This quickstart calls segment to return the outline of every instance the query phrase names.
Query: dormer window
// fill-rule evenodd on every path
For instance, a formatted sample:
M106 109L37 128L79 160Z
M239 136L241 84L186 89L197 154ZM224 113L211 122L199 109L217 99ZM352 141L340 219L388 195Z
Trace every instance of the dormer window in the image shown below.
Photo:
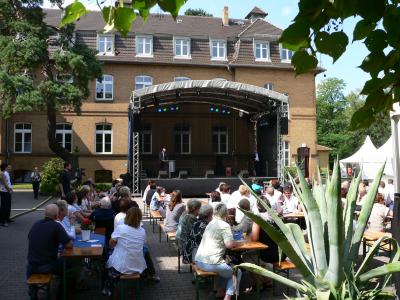
M141 57L153 57L153 37L151 36L137 36L136 39L136 56Z
M255 60L258 61L270 61L270 57L269 42L264 41L254 40L254 52Z
M282 47L282 45L280 45L280 50L281 62L290 63L293 55L294 53L293 51Z
M98 55L114 55L115 51L114 46L114 35L99 34L97 37L97 47Z
M210 44L211 58L213 60L226 60L227 53L227 49L226 48L227 44L226 40L211 40Z
M175 37L174 40L175 58L186 58L186 59L190 58L190 38L182 37Z

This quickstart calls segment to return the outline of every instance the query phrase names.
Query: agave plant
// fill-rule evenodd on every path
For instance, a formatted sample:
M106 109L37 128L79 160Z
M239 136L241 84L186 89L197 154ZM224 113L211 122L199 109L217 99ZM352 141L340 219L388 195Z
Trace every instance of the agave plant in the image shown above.
M305 239L301 228L296 224L283 222L277 214L260 198L257 199L265 208L280 230L258 216L248 211L242 211L262 228L277 244L296 266L302 276L301 282L296 282L274 273L254 264L244 263L237 266L262 276L269 277L297 290L299 299L337 300L364 299L392 299L396 296L383 290L390 280L391 274L400 271L400 252L397 241L389 237L383 237L376 242L370 250L362 263L356 267L361 242L373 205L383 171L384 164L379 170L363 204L358 220L354 224L354 215L358 193L358 187L361 180L361 173L357 178L352 180L347 196L347 200L343 209L340 194L340 172L337 160L334 165L332 177L327 179L326 186L322 185L320 172L318 178L319 185L315 183L311 192L301 171L297 168L300 184L296 185L291 178L295 193L298 198L303 209L307 226L307 233L310 250L307 251ZM388 264L369 270L366 269L374 255L379 249L380 243L393 243L393 251Z

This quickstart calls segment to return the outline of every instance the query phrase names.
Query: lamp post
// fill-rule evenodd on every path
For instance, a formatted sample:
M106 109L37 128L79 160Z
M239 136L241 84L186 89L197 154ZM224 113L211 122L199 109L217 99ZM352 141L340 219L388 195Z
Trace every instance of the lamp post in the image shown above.
M391 122L391 129L393 145L393 165L394 183L395 189L394 200L393 217L391 226L392 236L394 238L398 241L400 241L400 229L398 225L400 224L399 202L400 196L399 192L400 184L400 180L399 171L400 167L399 144L399 128L398 128L400 116L400 107L398 102L393 105L393 110L390 114ZM394 274L396 293L399 298L400 296L400 274L396 273Z

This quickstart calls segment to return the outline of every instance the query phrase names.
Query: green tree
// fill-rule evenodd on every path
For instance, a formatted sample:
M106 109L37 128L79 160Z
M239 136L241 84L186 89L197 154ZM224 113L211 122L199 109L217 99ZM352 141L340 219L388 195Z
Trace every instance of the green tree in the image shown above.
M286 48L296 51L292 59L292 63L297 74L305 73L317 67L318 61L317 56L318 52L331 56L334 62L345 52L350 39L353 41L362 40L369 53L364 59L360 67L372 77L366 82L361 92L366 97L366 101L352 116L351 125L353 129L368 127L379 117L379 113L390 111L393 103L399 102L400 98L400 1L394 0L299 0L299 12L290 26L284 31L280 40ZM360 18L353 30L353 36L349 38L343 30L343 22L354 17Z
M101 76L101 67L95 56L95 52L89 49L85 45L77 43L74 38L74 25L69 25L60 29L49 26L44 22L44 14L41 7L42 1L38 0L21 1L17 0L0 1L0 87L0 105L2 116L6 118L17 112L45 111L47 115L47 136L50 149L59 157L72 162L77 167L77 158L57 143L55 136L56 130L56 115L58 111L73 110L79 113L82 101L89 96L88 82Z
M346 85L344 81L336 78L328 78L320 83L317 88L317 99L316 103L317 115L317 139L318 143L332 148L330 160L332 162L337 155L341 158L351 155L361 146L367 135L370 135L372 140L377 147L381 146L389 137L391 133L389 115L384 113L378 114L379 120L375 122L368 128L363 128L353 131L350 130L350 124L352 115L365 104L365 98L356 91L351 92L349 95L345 96L344 91Z
M184 13L185 15L198 16L205 16L212 17L213 15L200 8L195 9L189 8Z

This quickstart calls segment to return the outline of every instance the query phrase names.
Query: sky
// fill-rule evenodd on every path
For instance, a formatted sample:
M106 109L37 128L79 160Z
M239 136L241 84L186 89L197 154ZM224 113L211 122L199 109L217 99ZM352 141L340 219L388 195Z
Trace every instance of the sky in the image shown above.
M298 12L298 0L199 0L190 0L181 8L180 15L188 8L201 8L217 17L221 17L224 5L229 7L229 14L230 18L243 18L251 11L254 6L257 6L269 14L265 19L274 25L283 29L289 26L291 22ZM317 76L317 82L330 77L336 77L343 80L346 84L346 88L345 92L348 93L353 90L362 88L365 81L369 79L369 75L358 68L362 61L368 52L361 42L350 43L350 42L345 53L333 65L331 57L323 55L319 56L320 66L327 71ZM348 35L350 40L352 39L352 30L356 23L356 19L349 19L345 21L343 29ZM96 0L81 0L86 4L93 9L95 9ZM159 8L155 8L151 11L154 13L162 12ZM45 1L45 6L49 7L49 3ZM66 0L67 4L73 0ZM113 0L105 0L109 3Z

